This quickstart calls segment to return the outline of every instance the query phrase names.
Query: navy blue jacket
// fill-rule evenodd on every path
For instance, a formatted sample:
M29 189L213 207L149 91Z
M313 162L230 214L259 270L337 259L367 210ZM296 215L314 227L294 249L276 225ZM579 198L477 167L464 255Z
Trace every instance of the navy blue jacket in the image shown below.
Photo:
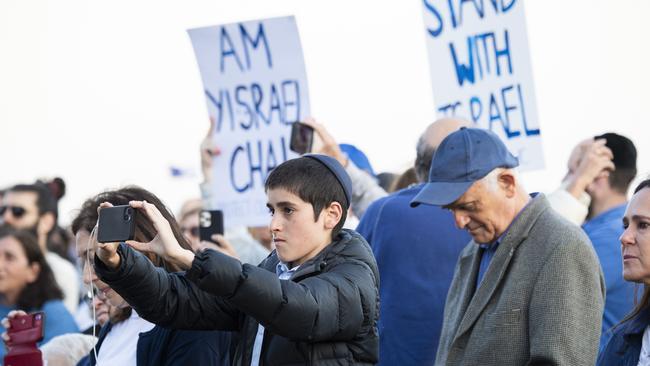
M423 185L417 185L394 193L376 201L369 207L362 218L357 230L369 242L376 259L382 283L380 289L380 316L379 320L380 352L379 365L434 365L442 325L445 301L459 254L471 239L467 232L456 228L451 213L438 207L426 205L410 208L409 203L420 190Z
M597 362L597 366L637 366L642 345L642 341L644 330L650 323L650 308L646 308L634 318L614 328L610 339L606 346L601 352Z
M175 330L156 326L148 332L141 333L138 339L136 356L137 360L137 366L177 366L192 365L223 366L230 365L230 332ZM97 345L98 353L105 338L112 328L112 324L108 322L101 328ZM91 350L90 354L79 361L78 366L96 366L95 353Z

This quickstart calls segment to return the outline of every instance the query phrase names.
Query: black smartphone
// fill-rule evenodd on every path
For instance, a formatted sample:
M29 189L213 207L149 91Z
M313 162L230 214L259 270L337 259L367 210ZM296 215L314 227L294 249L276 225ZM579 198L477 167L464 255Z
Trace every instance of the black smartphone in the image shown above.
M224 235L224 225L223 212L220 210L203 210L199 212L199 236L201 241L205 241L214 242L211 237L215 234Z
M115 242L121 242L134 239L135 227L135 219L137 211L129 205L122 205L111 207L103 208L99 210L98 231L97 239L99 243Z
M314 129L310 126L300 122L294 122L292 125L290 140L290 144L289 146L291 150L301 155L307 153L311 152L313 143Z

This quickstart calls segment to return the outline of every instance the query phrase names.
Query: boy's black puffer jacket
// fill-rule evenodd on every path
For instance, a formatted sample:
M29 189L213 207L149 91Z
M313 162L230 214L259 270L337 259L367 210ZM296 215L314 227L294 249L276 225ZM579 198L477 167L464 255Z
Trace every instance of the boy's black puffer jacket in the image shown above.
M197 255L190 270L184 275L166 273L163 269L155 268L145 256L122 244L118 251L122 258L119 269L111 270L95 257L97 275L115 290L144 318L161 326L185 329L215 329L240 331L240 341L233 360L233 365L250 366L253 347L259 323L266 327L259 365L275 366L286 365L356 365L375 364L378 360L378 339L377 326L379 303L378 289L379 281L376 263L368 244L357 232L343 229L322 252L302 265L289 281L278 279L275 270L279 260L275 251L257 267L245 264L212 250L207 250Z

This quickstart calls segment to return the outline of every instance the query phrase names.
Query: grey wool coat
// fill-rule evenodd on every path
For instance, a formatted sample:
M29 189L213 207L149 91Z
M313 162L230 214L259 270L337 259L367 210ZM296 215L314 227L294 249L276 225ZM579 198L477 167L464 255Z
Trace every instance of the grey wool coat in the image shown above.
M482 249L472 240L460 255L445 307L443 328L437 353L436 366L484 365L506 366L511 365L594 365L598 351L605 292L605 286L599 262L588 238L580 228L566 221L553 211L543 194L538 194L519 215L502 239L479 288L475 290Z

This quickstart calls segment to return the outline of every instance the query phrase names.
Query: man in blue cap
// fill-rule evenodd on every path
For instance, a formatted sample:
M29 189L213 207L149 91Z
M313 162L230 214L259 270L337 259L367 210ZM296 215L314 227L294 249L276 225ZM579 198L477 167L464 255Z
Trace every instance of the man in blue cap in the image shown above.
M436 359L436 365L518 365L533 364L556 365L594 365L597 356L604 299L604 283L598 260L588 239L580 228L569 223L552 210L543 194L528 195L513 168L518 167L518 161L494 133L481 129L463 128L448 136L441 144L433 159L428 183L413 200L411 205L416 206L421 203L440 206L450 210L458 227L467 230L473 239L461 253L445 306L445 317Z

